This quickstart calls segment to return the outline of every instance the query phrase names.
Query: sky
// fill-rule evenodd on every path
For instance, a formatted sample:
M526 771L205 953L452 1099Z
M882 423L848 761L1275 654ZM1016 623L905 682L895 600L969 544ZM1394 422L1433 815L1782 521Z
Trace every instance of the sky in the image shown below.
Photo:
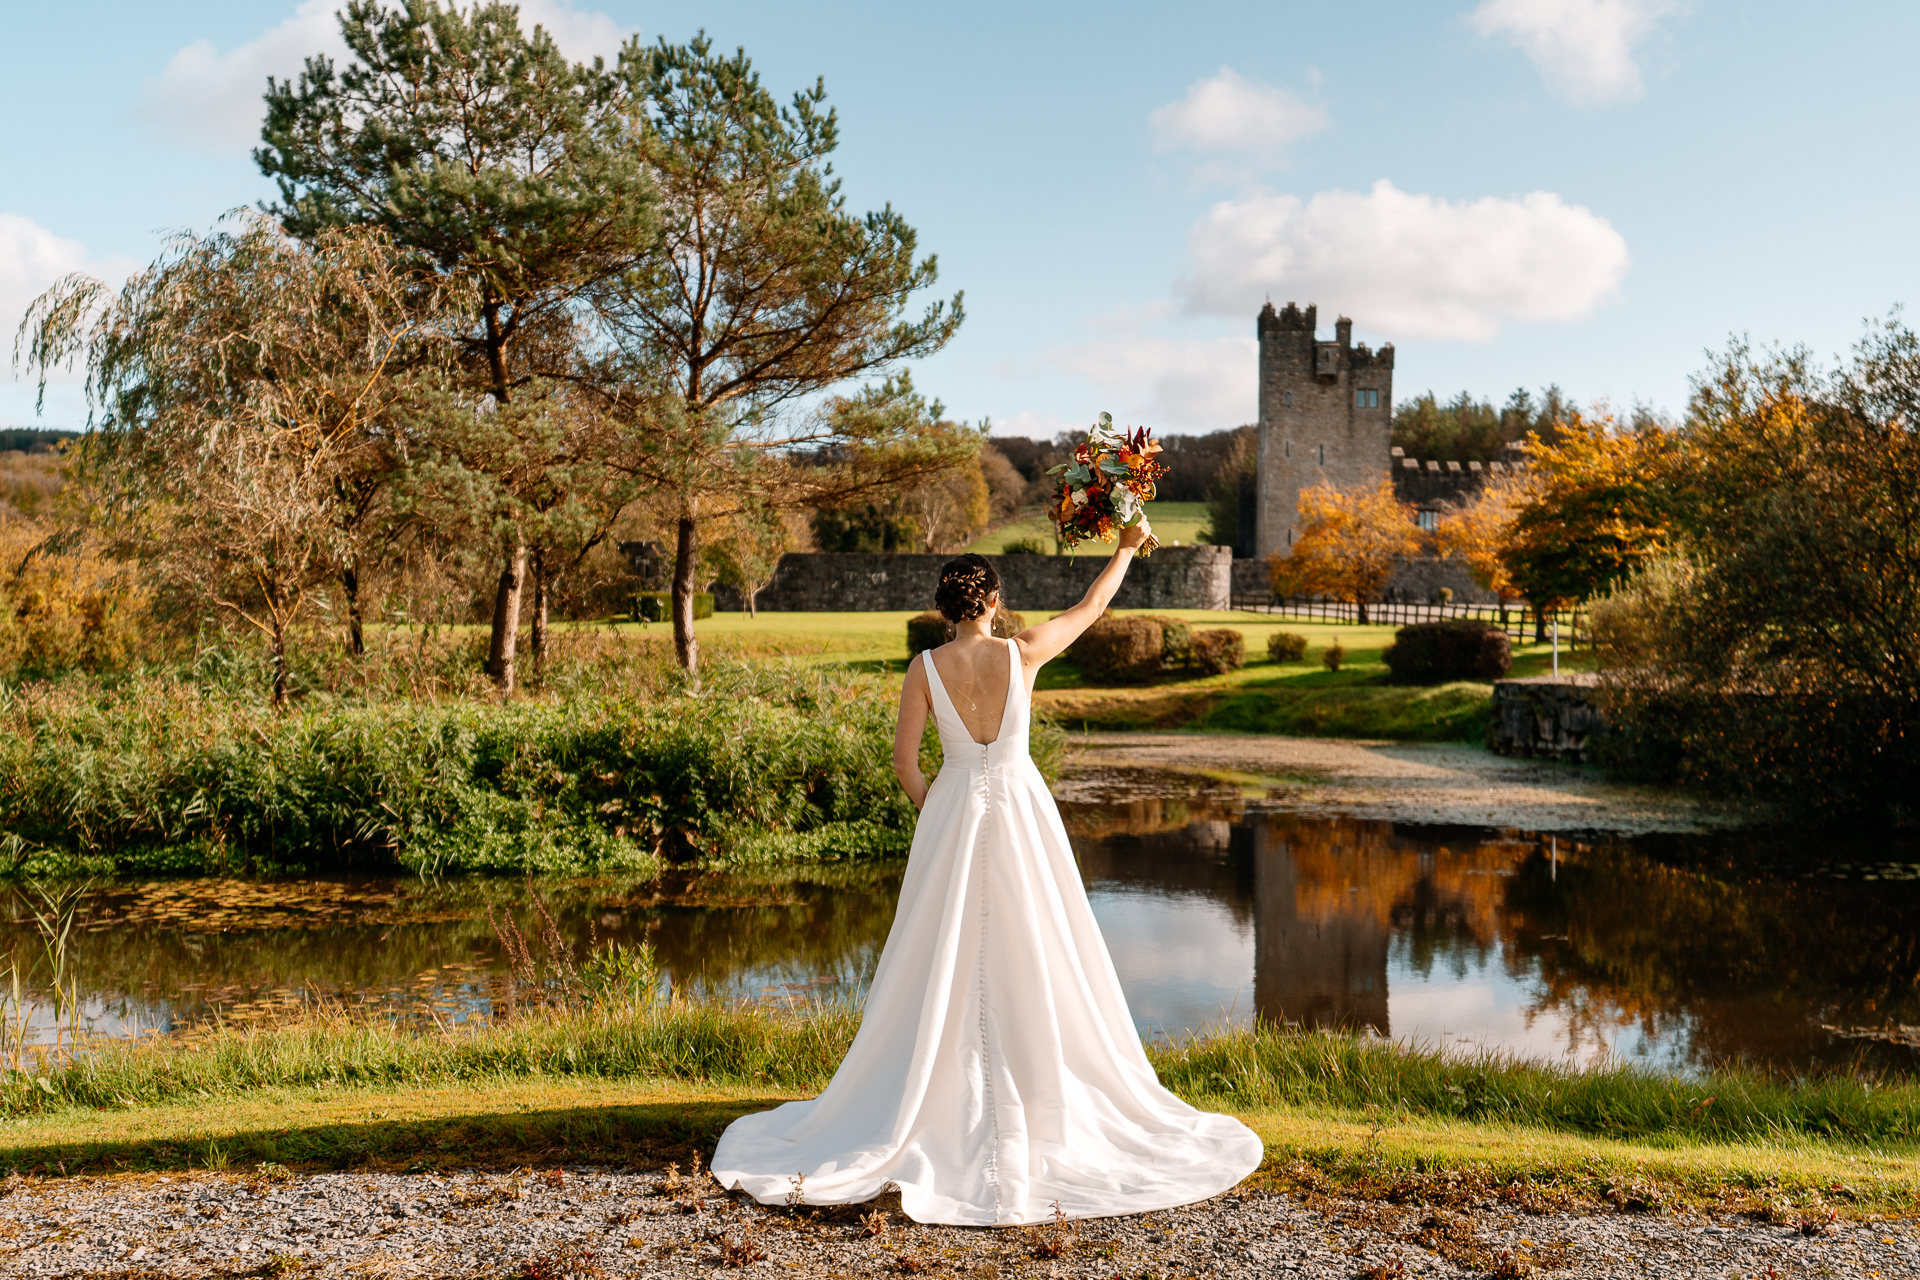
M1833 5L1725 0L1460 0L1142 4L653 3L646 0L529 0L521 20L545 25L571 57L611 56L630 35L742 46L781 97L823 78L842 127L835 168L853 210L892 205L938 258L941 296L964 291L968 319L949 348L914 365L915 382L958 417L1013 436L1081 428L1100 411L1168 433L1208 431L1254 420L1255 315L1263 301L1317 303L1324 337L1339 313L1353 318L1355 341L1396 346L1395 398L1466 391L1487 399L1554 382L1577 398L1681 412L1692 376L1735 334L1842 357L1871 321L1920 296L1920 153L1910 139L1920 100L1920 4L1853 0ZM72 0L67 4L6 0L0 77L0 329L11 339L30 299L75 269L116 280L160 253L166 237L274 195L252 162L266 77L294 75L308 54L341 51L331 0ZM36 415L34 386L17 366L0 370L0 425L81 427L88 409L75 374L61 375Z

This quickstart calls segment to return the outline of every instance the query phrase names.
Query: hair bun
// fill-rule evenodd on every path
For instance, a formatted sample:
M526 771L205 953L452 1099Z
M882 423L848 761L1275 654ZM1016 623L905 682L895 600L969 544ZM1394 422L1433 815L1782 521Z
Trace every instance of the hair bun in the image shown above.
M969 553L949 561L942 567L935 597L936 608L949 622L956 623L978 618L987 612L988 601L1001 587L999 575L985 557L976 553Z

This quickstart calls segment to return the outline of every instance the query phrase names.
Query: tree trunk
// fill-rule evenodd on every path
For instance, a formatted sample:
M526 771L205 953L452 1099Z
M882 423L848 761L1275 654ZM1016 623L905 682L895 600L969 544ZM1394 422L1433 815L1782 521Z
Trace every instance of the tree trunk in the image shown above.
M756 600L758 588L750 587L744 590L746 610L750 619L757 619Z
M270 609L271 623L271 645L273 665L273 703L276 708L284 709L287 703L289 678L285 626L281 613L276 609Z
M1357 600L1357 617L1359 625L1369 625L1368 605L1364 600Z
M347 608L348 630L348 650L355 658L364 655L364 640L363 619L360 606L359 587L356 567L349 565L342 569L342 584Z
M535 548L532 553L532 572L534 591L531 644L531 649L537 668L543 670L547 647L550 594L551 585L544 548Z
M526 563L526 546L516 537L508 553L499 579L491 631L488 670L502 695L512 693L515 685L517 637Z
M677 660L689 677L690 687L696 692L699 687L698 664L698 647L694 632L694 580L697 564L697 526L693 516L683 514L678 521L676 559L672 592L674 634Z
M1548 639L1548 626L1546 613L1542 610L1536 608L1534 612L1535 630L1535 643L1546 643Z

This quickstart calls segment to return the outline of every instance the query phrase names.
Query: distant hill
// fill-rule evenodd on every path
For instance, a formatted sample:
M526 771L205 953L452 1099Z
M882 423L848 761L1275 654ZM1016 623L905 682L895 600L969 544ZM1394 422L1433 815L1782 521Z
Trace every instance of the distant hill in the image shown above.
M50 452L61 443L78 438L81 433L69 430L34 429L13 427L0 427L0 452Z

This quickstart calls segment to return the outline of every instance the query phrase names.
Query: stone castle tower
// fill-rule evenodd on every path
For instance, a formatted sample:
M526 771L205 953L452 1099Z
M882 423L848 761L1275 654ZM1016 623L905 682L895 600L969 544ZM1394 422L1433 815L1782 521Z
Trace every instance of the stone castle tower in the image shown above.
M1377 352L1351 343L1351 320L1338 318L1332 343L1317 340L1315 305L1301 309L1291 302L1277 313L1269 301L1256 318L1259 353L1258 443L1254 554L1261 561L1273 552L1288 553L1298 532L1298 493L1324 480L1340 487L1389 477L1394 349L1390 343Z

